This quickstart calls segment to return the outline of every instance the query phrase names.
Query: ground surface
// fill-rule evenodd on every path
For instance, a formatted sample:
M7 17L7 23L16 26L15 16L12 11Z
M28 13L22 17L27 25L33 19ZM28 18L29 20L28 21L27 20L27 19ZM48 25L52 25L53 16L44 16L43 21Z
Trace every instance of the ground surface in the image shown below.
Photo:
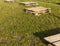
M50 1L52 0L45 1L47 0L43 0L39 1L39 0L38 1L36 0L32 0L35 1L36 1L38 2L40 6L48 7L52 9L52 13L50 14L43 14L39 16L35 16L31 14L28 13L28 14L23 11L23 9L26 7L21 5L20 6L19 2L24 1L29 1L27 0L21 0L17 2L13 3L7 3L3 1L5 0L0 0L0 46L48 46L43 42L42 38L44 37L42 36L49 35L50 32L50 34L59 33L60 31L60 5L55 4L55 3L59 3L60 1L60 0L54 0ZM51 3L48 3L49 2Z

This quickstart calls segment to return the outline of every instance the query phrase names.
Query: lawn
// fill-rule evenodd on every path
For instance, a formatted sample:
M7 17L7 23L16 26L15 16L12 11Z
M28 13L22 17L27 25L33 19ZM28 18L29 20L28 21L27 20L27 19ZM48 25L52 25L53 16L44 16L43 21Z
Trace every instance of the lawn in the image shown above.
M45 35L43 35L45 31L46 36L47 35L49 35L49 31L51 34L50 30L51 31L54 31L51 33L53 33L57 31L58 32L60 32L60 6L56 4L53 3L56 2L54 3L59 2L59 0L55 0L57 1L53 0L50 2L52 3L45 3L47 2L43 0L40 1L38 0L39 1L35 0L32 1L37 1L38 2L40 6L48 7L51 8L52 12L51 14L43 14L39 16L35 16L29 13L26 13L22 10L27 7L24 6L19 4L19 3L20 2L25 0L23 0L19 1L19 2L9 3L4 2L4 0L0 0L0 46L48 46L44 43L43 42L43 41L41 37ZM58 29L56 31L54 30L52 29ZM49 2L51 0L46 1ZM27 1L29 0L26 0Z

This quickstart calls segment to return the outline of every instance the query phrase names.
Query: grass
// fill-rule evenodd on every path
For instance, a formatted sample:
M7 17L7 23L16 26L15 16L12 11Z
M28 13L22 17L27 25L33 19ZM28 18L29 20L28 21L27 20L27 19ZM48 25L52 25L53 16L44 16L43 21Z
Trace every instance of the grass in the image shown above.
M50 14L43 14L39 16L35 16L31 14L28 13L28 14L23 11L23 9L26 7L21 5L18 3L25 0L23 0L22 0L18 2L12 3L7 3L3 1L5 0L1 0L0 3L0 46L46 46L48 45L44 44L40 38L40 36L38 37L35 36L34 33L48 30L48 31L56 28L60 28L60 6L59 6L55 4L47 4L46 1L44 1L40 0L43 2L36 1L38 2L40 6L49 7L52 9L52 13ZM55 0L53 1L50 2L57 2ZM44 35L38 34L42 36ZM49 34L48 32L47 34ZM26 0L27 1L29 0ZM57 1L58 3L58 0Z

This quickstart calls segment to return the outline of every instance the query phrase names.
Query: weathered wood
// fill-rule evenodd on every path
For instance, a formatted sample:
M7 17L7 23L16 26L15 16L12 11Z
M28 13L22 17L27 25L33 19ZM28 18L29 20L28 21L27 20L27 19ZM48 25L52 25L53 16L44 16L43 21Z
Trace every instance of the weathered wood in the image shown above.
M51 12L51 9L50 8L40 7L30 7L32 8L27 8L26 7L25 12L30 13L34 13L34 15L38 15L43 13L47 13Z
M18 0L5 0L5 2L16 2Z
M58 41L56 42L52 43L56 46L60 46L60 41Z
M60 34L56 34L56 35L49 36L44 38L45 40L55 46L60 46ZM50 46L50 45L49 44L49 46Z
M54 46L52 44L48 44L48 46Z
M39 4L36 2L21 2L20 4L27 6L37 6Z
M55 42L59 40L60 40L60 34L56 34L56 35L49 36L44 38L45 40L51 43Z

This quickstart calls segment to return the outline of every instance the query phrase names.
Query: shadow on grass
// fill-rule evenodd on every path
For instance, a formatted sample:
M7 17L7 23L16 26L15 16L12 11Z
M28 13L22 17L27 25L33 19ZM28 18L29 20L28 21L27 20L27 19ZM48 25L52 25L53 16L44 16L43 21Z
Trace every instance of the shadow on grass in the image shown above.
M58 5L60 5L60 3L55 3Z
M60 33L60 28L56 28L56 29L49 30L37 32L34 33L35 36L40 38L43 43L45 44L49 43L47 42L42 38L47 37L53 35Z

